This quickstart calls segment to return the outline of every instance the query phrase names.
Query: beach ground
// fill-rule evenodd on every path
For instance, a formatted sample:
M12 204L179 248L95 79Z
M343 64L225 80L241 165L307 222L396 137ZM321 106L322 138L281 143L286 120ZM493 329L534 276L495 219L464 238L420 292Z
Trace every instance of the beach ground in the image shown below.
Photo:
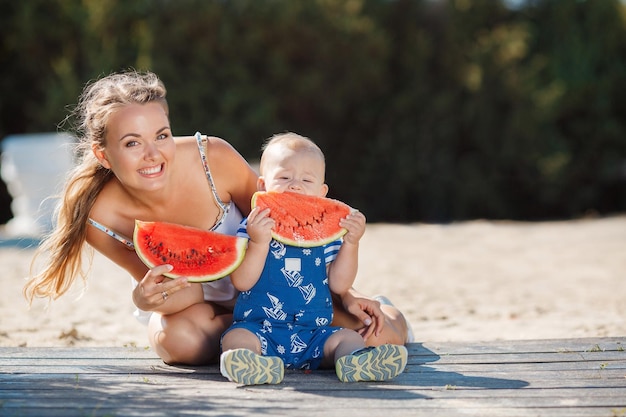
M626 336L626 215L609 217L547 222L473 221L440 225L418 224L369 224L361 245L359 273L355 287L367 295L385 294L402 310L412 325L417 341L474 341L621 336ZM147 346L146 330L133 316L130 277L104 257L96 253L85 290L80 279L69 293L54 301L36 300L30 308L22 295L24 280L28 273L34 250L7 246L0 248L0 346Z

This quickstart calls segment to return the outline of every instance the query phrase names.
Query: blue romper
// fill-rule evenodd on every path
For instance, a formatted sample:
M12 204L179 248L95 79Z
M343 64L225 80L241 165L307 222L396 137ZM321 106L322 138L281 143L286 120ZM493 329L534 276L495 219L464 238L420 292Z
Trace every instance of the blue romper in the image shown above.
M272 239L261 277L252 289L240 293L234 308L233 325L228 329L243 328L257 335L260 341L263 356L280 356L286 368L305 369L317 369L323 358L323 347L328 338L342 327L330 327L333 315L331 292L329 288L326 266L335 259L341 243L339 240L323 246L308 248L292 247ZM244 227L247 221L243 220L238 236L248 237Z

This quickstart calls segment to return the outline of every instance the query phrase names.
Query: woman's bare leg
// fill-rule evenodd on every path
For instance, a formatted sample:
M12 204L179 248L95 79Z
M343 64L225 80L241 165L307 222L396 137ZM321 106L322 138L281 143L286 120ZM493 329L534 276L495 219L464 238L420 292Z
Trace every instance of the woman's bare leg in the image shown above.
M148 328L150 344L155 351L166 363L171 364L203 365L211 363L216 363L220 352L220 338L222 334L232 323L232 314L225 309L210 303L197 303L178 313L162 316L156 313L152 315Z

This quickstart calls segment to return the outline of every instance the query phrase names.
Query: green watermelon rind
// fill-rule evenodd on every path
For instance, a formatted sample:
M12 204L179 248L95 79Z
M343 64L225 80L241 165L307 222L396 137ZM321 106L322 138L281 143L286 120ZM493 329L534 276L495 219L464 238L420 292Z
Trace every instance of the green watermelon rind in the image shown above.
M235 243L234 247L237 254L235 262L229 264L220 270L211 273L193 274L177 273L175 262L170 261L157 263L152 260L152 258L142 251L143 247L140 241L140 235L141 231L151 224L157 223L161 223L169 227L179 228L188 232L196 233L200 236L210 237L214 234L219 233L171 223L161 222L148 222L139 220L135 220L135 228L133 234L133 241L136 253L142 262L150 269L160 265L169 263L174 266L172 271L162 274L168 278L175 279L181 277L186 277L189 282L206 282L219 280L227 276L237 269L242 262L247 248L247 239L240 237L230 236ZM173 242L176 238L175 233L173 235Z
M333 233L328 233L323 237L313 240L299 239L295 239L288 236L281 235L274 229L272 229L272 237L277 241L292 246L307 248L321 246L330 243L339 239L347 233L347 229L337 226L338 230ZM318 204L326 204L335 205L341 207L345 210L345 215L349 214L352 210L348 205L338 200L322 197L309 196L297 193L289 192L284 192L283 194L295 196L299 198L314 201ZM252 209L258 206L258 200L262 200L265 194L281 194L277 192L258 191L252 195L251 205ZM281 221L278 218L277 213L270 211L270 217L274 219L277 223Z

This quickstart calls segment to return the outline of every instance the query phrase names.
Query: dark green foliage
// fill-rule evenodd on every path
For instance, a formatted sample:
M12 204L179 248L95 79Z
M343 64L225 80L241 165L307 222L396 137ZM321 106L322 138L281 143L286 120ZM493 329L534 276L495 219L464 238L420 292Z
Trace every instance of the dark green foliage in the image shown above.
M496 0L131 0L31 0L24 2L0 0L0 23L3 29L0 57L1 72L0 138L12 133L55 130L86 82L101 75L129 68L154 70L168 87L172 124L175 134L192 134L197 130L225 138L250 160L257 159L262 142L274 133L292 130L315 139L326 153L331 195L363 210L371 221L447 221L474 218L543 219L581 216L589 212L610 213L626 210L626 30L623 5L617 0L531 0L512 10Z

